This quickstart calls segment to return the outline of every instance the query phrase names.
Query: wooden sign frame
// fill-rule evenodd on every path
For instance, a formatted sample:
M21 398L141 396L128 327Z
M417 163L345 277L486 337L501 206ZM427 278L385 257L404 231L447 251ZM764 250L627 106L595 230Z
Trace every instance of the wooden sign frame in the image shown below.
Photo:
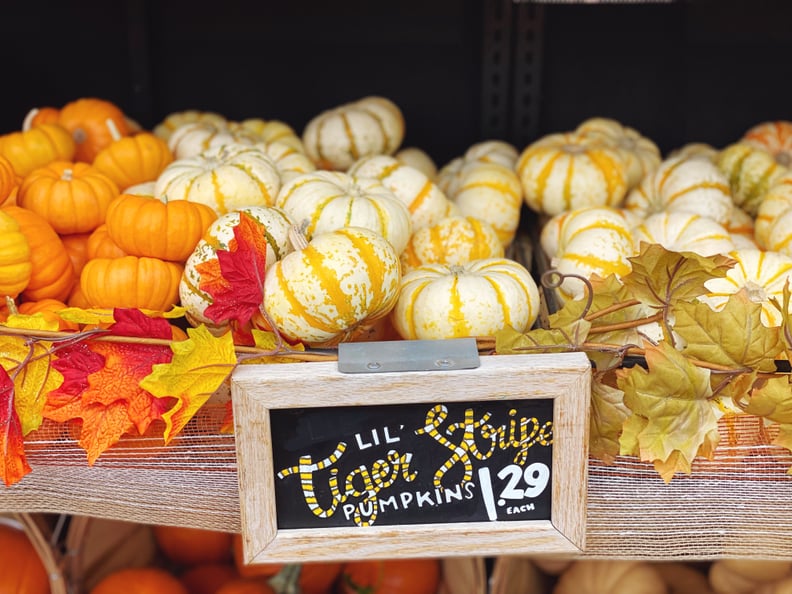
M245 563L323 561L357 558L393 558L544 553L573 554L582 552L585 546L589 409L591 378L591 364L583 353L483 356L479 368L448 371L391 372L371 374L342 374L334 362L239 366L233 373L231 383L240 487L240 507ZM279 529L276 516L275 483L270 426L270 411L275 409L503 400L508 399L553 399L553 436L550 520L473 522L350 527Z

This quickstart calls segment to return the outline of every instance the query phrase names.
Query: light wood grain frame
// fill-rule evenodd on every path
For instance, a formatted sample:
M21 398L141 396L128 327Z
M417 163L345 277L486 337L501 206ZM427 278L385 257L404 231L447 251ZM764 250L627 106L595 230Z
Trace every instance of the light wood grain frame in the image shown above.
M584 550L587 482L588 424L591 377L591 365L583 353L482 356L480 368L464 370L358 374L340 374L335 362L239 366L232 375L231 384L239 474L241 522L245 563L318 561L360 558L392 558L543 553L575 554ZM553 428L551 520L478 522L305 529L278 529L277 522L269 411L275 409L500 400L510 399L553 399Z

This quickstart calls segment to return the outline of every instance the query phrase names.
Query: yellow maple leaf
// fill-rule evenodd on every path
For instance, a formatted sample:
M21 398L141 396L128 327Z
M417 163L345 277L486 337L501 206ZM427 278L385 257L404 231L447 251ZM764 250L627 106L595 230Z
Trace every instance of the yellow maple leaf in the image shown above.
M55 331L59 331L58 321L53 319L47 321L42 313L28 314L17 314L10 314L3 325L7 326L11 328L36 330Z
M141 387L157 397L173 397L177 399L177 403L162 415L165 425L164 438L167 442L185 426L193 416L222 384L233 370L237 363L233 340L230 332L217 337L212 335L204 325L186 330L189 338L183 341L174 341L171 345L173 356L171 363L154 365L151 373L140 382Z
M666 343L646 348L645 354L648 370L638 366L617 371L618 385L624 392L624 404L636 415L643 417L648 422L634 435L640 458L645 461L669 463L673 462L674 468L687 468L705 443L717 438L717 422L722 413L711 400L710 371L695 366L683 355ZM682 458L670 460L672 454Z
M624 421L621 434L619 438L619 443L620 447L619 454L625 456L640 456L639 436L648 424L648 420L641 416L633 414Z
M792 385L787 377L776 377L759 382L756 388L751 391L749 400L745 409L745 413L765 418L775 423L792 425Z
M590 421L590 454L606 463L611 463L619 453L620 448L619 440L625 420L630 416L632 412L623 404L623 392L617 388L598 382L593 382L592 387Z
M577 319L563 327L547 329L538 328L525 333L520 333L510 328L495 332L496 346L496 352L503 354L538 352L547 353L577 350L585 343L591 323Z
M278 344L275 334L271 332L264 331L257 329L252 329L251 331L254 339L254 343L256 347L265 351L270 351L275 352ZM245 359L242 363L249 364L293 363L296 362L294 358L275 355ZM303 343L299 343L296 345L289 345L289 349L293 351L305 351Z
M631 272L621 278L622 282L632 295L649 307L664 307L675 301L691 300L708 292L704 284L708 280L725 276L728 271L735 263L733 259L720 255L704 257L691 252L676 252L668 250L659 244L650 244L642 243L640 254L629 259L631 263Z
M48 392L59 387L64 377L50 365L52 359L50 342L40 341L28 344L24 338L15 336L0 336L0 363L14 381L15 399L15 408L20 419L23 436L40 427L42 420L42 411L46 402Z
M748 372L752 369L765 372L775 371L774 357L783 351L784 346L780 329L776 327L768 327L761 323L762 305L751 301L745 291L741 290L729 298L722 310L716 312L706 304L698 301L676 303L674 309L675 320L673 329L684 340L685 346L683 352L690 357L739 370L742 369Z

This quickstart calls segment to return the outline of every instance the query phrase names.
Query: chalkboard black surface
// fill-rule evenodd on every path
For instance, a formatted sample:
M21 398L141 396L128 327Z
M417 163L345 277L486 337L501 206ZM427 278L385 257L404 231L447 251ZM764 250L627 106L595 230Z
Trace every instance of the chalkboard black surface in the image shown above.
M551 508L552 442L553 400L547 399L319 408L273 410L270 414L278 528L302 528L500 521L550 519Z

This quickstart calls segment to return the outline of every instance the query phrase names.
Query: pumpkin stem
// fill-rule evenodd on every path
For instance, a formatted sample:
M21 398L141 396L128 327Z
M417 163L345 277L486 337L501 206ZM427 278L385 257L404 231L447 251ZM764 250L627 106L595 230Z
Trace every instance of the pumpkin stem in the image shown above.
M10 314L14 315L19 313L15 302L13 298L9 296L5 296L6 306L7 307Z
M33 121L40 111L40 108L32 108L26 115L23 121L22 126L22 131L28 131L32 126Z
M272 588L276 594L301 594L301 589L298 583L302 568L301 564L285 564L278 573L268 580L268 583Z
M107 118L105 123L109 131L113 141L118 141L122 139L122 135L120 133L116 124L112 118Z
M305 249L308 245L308 241L305 235L300 226L296 225L292 225L289 229L288 234L288 238L295 250L300 250Z
M71 168L66 168L63 172L61 178L62 181L66 181L69 182L73 180L73 169Z
M452 274L457 275L463 274L465 272L465 268L463 266L456 264L452 264L454 265L449 266L449 270Z

